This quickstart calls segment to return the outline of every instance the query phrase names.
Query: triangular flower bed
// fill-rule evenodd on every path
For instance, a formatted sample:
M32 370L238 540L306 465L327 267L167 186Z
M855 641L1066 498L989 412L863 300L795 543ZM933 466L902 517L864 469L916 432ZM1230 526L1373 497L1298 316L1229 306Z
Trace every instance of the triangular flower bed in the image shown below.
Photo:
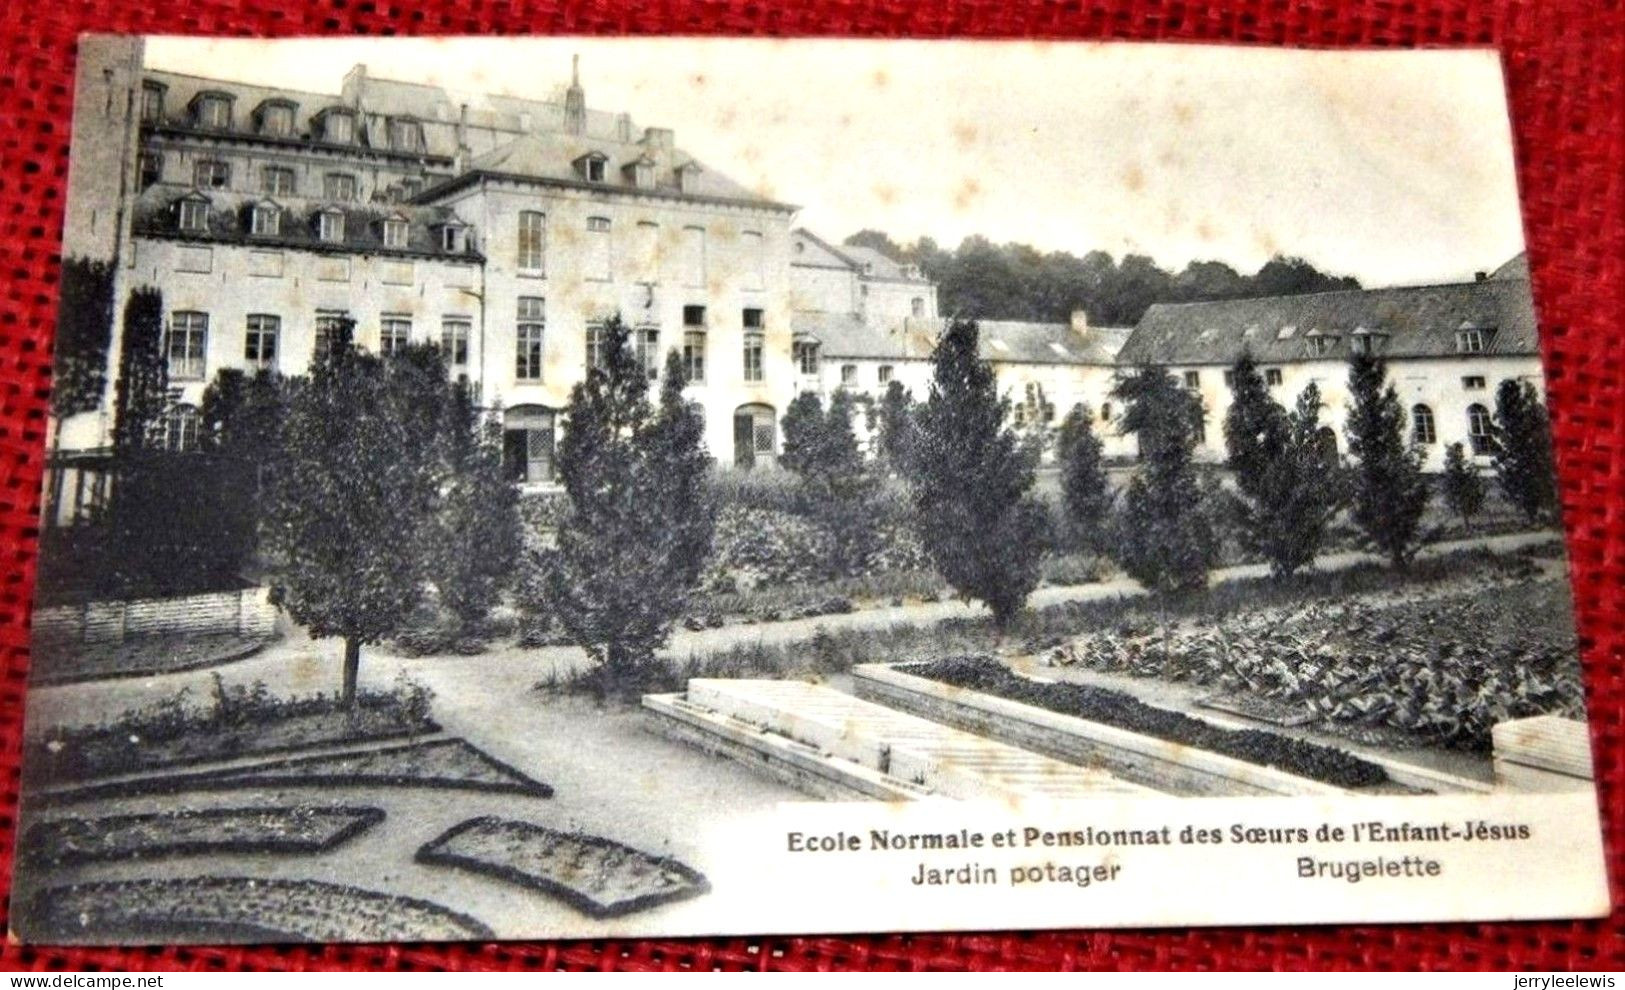
M488 875L550 894L595 918L617 917L709 892L706 877L684 864L668 858L656 857L600 837L559 831L524 822L486 816L464 821L422 847L415 856L418 862L454 867Z
M48 803L201 790L225 790L296 785L301 786L357 787L374 786L442 788L511 794L544 798L552 796L552 787L531 778L458 738L432 740L343 753L287 758L231 769L146 777L41 794L34 799Z
M474 940L495 937L486 924L428 901L318 881L230 877L194 877L173 879L144 879L91 883L42 889L16 919L18 932L29 942L68 943L210 941L251 934L259 940L292 942Z
M329 851L375 825L386 817L381 809L370 807L316 807L288 806L192 809L183 811L87 818L62 818L33 822L20 845L32 859L55 866L104 861L152 860L185 855L250 853L309 854Z

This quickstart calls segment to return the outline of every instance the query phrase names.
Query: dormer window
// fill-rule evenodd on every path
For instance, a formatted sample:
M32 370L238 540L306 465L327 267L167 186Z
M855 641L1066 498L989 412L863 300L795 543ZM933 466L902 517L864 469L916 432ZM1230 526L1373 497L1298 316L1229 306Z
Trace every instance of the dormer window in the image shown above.
M331 108L321 113L320 128L321 139L327 143L350 144L354 142L355 123L353 113L347 109Z
M1363 355L1374 355L1382 353L1386 346L1388 335L1384 333L1361 328L1356 330L1351 339L1351 348L1353 353Z
M1311 355L1317 357L1323 357L1333 353L1338 343L1339 337L1335 335L1315 335L1308 338Z
M194 177L196 186L202 189L223 189L229 186L230 180L230 168L226 162L206 158L195 163L194 168Z
M704 170L697 161L689 160L675 169L679 191L689 193L695 192L699 175Z
M390 118L388 122L388 136L390 149L421 154L425 149L424 135L421 123L413 118Z
M252 234L256 236L278 236L280 232L281 209L276 203L268 201L263 201L251 207L250 216L250 229Z
M232 106L233 98L228 94L217 92L204 92L195 97L192 105L193 111L193 122L196 127L208 129L223 130L229 129L232 124Z
M467 249L467 226L460 223L448 223L441 226L440 230L442 250L446 253L455 254L465 253Z
M342 211L335 209L326 209L318 213L317 233L320 241L330 243L342 243L345 236L345 216Z
M177 221L178 229L184 232L207 232L210 204L207 198L197 194L193 194L180 200L177 207Z
M395 249L403 249L407 247L408 242L409 224L405 217L395 216L383 220L383 247Z
M652 189L655 184L655 160L645 154L626 166L624 170L634 186L640 189Z
M155 124L162 122L164 114L164 101L167 88L163 84L151 81L143 82L141 110L141 119L143 123Z
M355 176L347 173L329 173L324 176L323 192L325 198L331 201L342 202L354 201L357 197L357 181Z
M296 105L290 101L279 99L263 101L256 110L258 134L275 137L292 137Z
M1456 332L1456 348L1458 353L1481 353L1485 351L1494 333L1492 329L1465 326Z
M586 181L594 183L602 183L606 181L608 158L600 152L590 152L575 160L575 166Z

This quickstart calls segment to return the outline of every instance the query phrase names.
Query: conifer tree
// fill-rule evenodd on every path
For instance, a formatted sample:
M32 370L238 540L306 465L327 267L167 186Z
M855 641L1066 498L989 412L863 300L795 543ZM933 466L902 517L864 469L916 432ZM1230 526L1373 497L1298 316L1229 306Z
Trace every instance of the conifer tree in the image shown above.
M907 475L909 453L915 442L916 431L914 398L900 381L893 380L888 385L875 414L874 443L877 456L892 472Z
M95 411L101 403L106 382L107 362L113 316L113 271L107 262L71 256L63 261L61 273L51 401L53 415L59 419L78 413Z
M154 287L139 287L132 291L124 309L118 380L115 388L114 447L123 453L147 450L157 443L159 424L169 403L167 364L165 349L162 293Z
M1407 568L1425 539L1420 524L1431 492L1421 469L1422 453L1405 443L1405 416L1393 385L1387 382L1385 364L1375 356L1360 353L1350 361L1349 388L1352 401L1344 428L1352 464L1352 515L1369 542L1398 569Z
M656 655L694 590L711 543L712 525L704 484L708 465L698 413L683 399L684 373L675 352L666 363L658 407L650 403L648 375L628 345L629 329L618 316L605 324L605 361L572 389L557 459L558 473L571 502L559 527L556 548L542 552L539 561L547 603L567 633L593 660L592 682L600 695L639 692L655 670Z
M1510 501L1522 511L1531 524L1555 519L1558 506L1555 466L1551 443L1549 421L1543 401L1533 384L1508 379L1501 382L1497 390L1492 451L1500 486Z
M454 383L445 410L445 477L430 534L428 578L437 589L441 603L457 618L462 636L471 635L476 624L488 614L515 575L521 544L517 490L504 473L501 429L498 421L482 418L466 378Z
M1124 492L1121 508L1114 522L1117 561L1133 579L1152 591L1173 592L1204 587L1219 550L1209 508L1192 460L1202 414L1200 400L1166 373L1156 369L1144 369L1119 381L1112 394L1126 403L1121 429L1136 436L1142 460Z
M1103 444L1093 429L1093 413L1087 405L1079 404L1072 409L1060 427L1057 438L1057 456L1060 464L1066 522L1075 544L1093 550L1101 549L1106 542L1104 531L1112 504L1112 498L1103 464Z
M934 353L934 375L929 397L919 411L916 447L909 458L916 527L940 574L963 598L983 601L992 611L997 627L1006 630L1038 583L1040 558L1048 539L1046 511L1030 493L1036 467L1034 453L1006 423L1010 404L999 396L992 367L977 354L978 328L974 321L953 320L945 330Z
M345 642L341 698L347 707L355 708L361 649L393 634L418 602L423 577L422 548L424 533L431 524L442 477L436 426L424 417L418 371L387 367L393 361L366 354L352 346L353 321L343 320L332 331L328 352L317 354L308 380L293 392L283 430L284 448L263 540L274 567L273 598L315 638L337 637Z
M784 440L781 463L797 475L805 512L831 535L831 555L825 567L832 576L858 572L876 542L871 501L878 485L859 448L853 428L854 400L845 389L835 392L826 411L815 393L803 393L788 406L782 424Z
M1447 445L1442 482L1443 495L1447 506L1461 518L1464 528L1470 531L1473 519L1482 507L1486 494L1483 482L1475 465L1466 457L1463 444L1458 442Z

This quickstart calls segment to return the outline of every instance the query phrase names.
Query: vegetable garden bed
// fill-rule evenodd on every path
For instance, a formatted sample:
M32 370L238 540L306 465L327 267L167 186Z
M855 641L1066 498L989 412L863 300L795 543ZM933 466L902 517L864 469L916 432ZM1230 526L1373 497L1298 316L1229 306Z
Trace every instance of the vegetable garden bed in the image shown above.
M180 941L207 942L246 937L258 941L294 942L471 940L495 937L486 924L428 901L311 880L286 880L242 877L192 877L176 879L142 879L82 884L44 889L35 894L15 919L16 929L26 941L64 944L118 942L161 944Z
M900 668L906 673L1015 702L1278 770L1341 788L1369 788L1391 783L1383 767L1336 749L1262 731L1226 729L1183 714L1150 706L1127 694L1088 685L1037 681L1015 674L991 656L962 656Z
M352 752L286 758L239 768L150 776L41 793L34 800L55 803L129 796L193 791L300 786L323 787L416 787L457 789L547 798L553 789L459 739L440 739Z
M152 859L186 855L248 853L287 854L313 854L333 849L384 820L384 811L371 807L274 806L270 807L194 809L186 811L84 818L68 817L36 822L29 827L19 847L36 860L58 867L89 862Z
M553 895L595 918L619 917L662 904L706 894L710 887L704 876L676 860L655 857L597 836L562 832L525 822L486 816L464 821L420 848L416 857L418 862L455 867L491 876Z

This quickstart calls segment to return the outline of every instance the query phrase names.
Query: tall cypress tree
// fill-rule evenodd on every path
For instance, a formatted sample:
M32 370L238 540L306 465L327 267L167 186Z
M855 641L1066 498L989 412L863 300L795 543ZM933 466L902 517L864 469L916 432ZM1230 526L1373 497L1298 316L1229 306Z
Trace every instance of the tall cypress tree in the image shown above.
M1458 442L1447 445L1442 482L1442 490L1447 506L1461 518L1464 528L1470 531L1473 517L1480 511L1485 497L1484 485L1476 467L1465 455L1463 444Z
M442 485L433 523L428 530L428 580L436 586L441 603L457 618L462 635L472 635L473 627L490 612L515 575L521 544L517 488L507 479L502 462L502 438L499 423L481 417L466 378L454 384L445 407L444 430L445 481Z
M113 316L113 271L106 262L78 257L63 260L55 341L52 395L52 414L59 419L78 413L93 411L101 404L106 380L107 362Z
M618 316L605 324L605 361L572 390L556 462L571 508L559 525L556 548L539 553L546 602L567 633L594 660L593 678L600 694L638 693L654 670L655 657L694 590L711 542L711 518L705 499L706 458L698 414L683 398L684 376L675 352L667 361L658 408L650 403L647 372L628 346L629 329Z
M1112 394L1127 403L1122 420L1122 431L1136 436L1142 460L1124 493L1115 522L1117 561L1134 580L1154 591L1172 592L1204 587L1219 550L1207 502L1194 470L1193 455L1203 414L1199 398L1179 385L1171 375L1156 369L1144 369L1119 381Z
M1064 505L1067 524L1076 545L1097 551L1105 545L1104 527L1108 520L1112 499L1103 465L1103 443L1093 430L1093 414L1088 406L1080 404L1072 409L1060 427L1057 439L1057 456L1060 463Z
M1503 491L1509 500L1523 512L1531 524L1555 519L1558 506L1557 488L1548 417L1539 393L1531 383L1504 379L1497 388L1493 438L1494 465Z
M934 353L934 375L929 397L919 411L917 439L910 461L916 527L941 576L964 598L986 602L1000 630L1007 628L1039 581L1039 560L1048 540L1047 514L1031 493L1037 457L1006 423L1010 404L999 396L992 367L977 355L978 327L974 321L954 320L945 330Z
M161 291L152 287L140 287L132 290L124 310L118 379L115 390L114 427L114 447L121 451L134 452L148 449L158 442L158 426L169 403L163 320L163 301Z
M1420 522L1431 492L1421 469L1422 453L1405 443L1406 418L1393 385L1387 382L1385 363L1371 354L1358 354L1350 361L1349 386L1352 402L1344 428L1353 465L1352 515L1370 542L1398 569L1407 568L1424 541Z

